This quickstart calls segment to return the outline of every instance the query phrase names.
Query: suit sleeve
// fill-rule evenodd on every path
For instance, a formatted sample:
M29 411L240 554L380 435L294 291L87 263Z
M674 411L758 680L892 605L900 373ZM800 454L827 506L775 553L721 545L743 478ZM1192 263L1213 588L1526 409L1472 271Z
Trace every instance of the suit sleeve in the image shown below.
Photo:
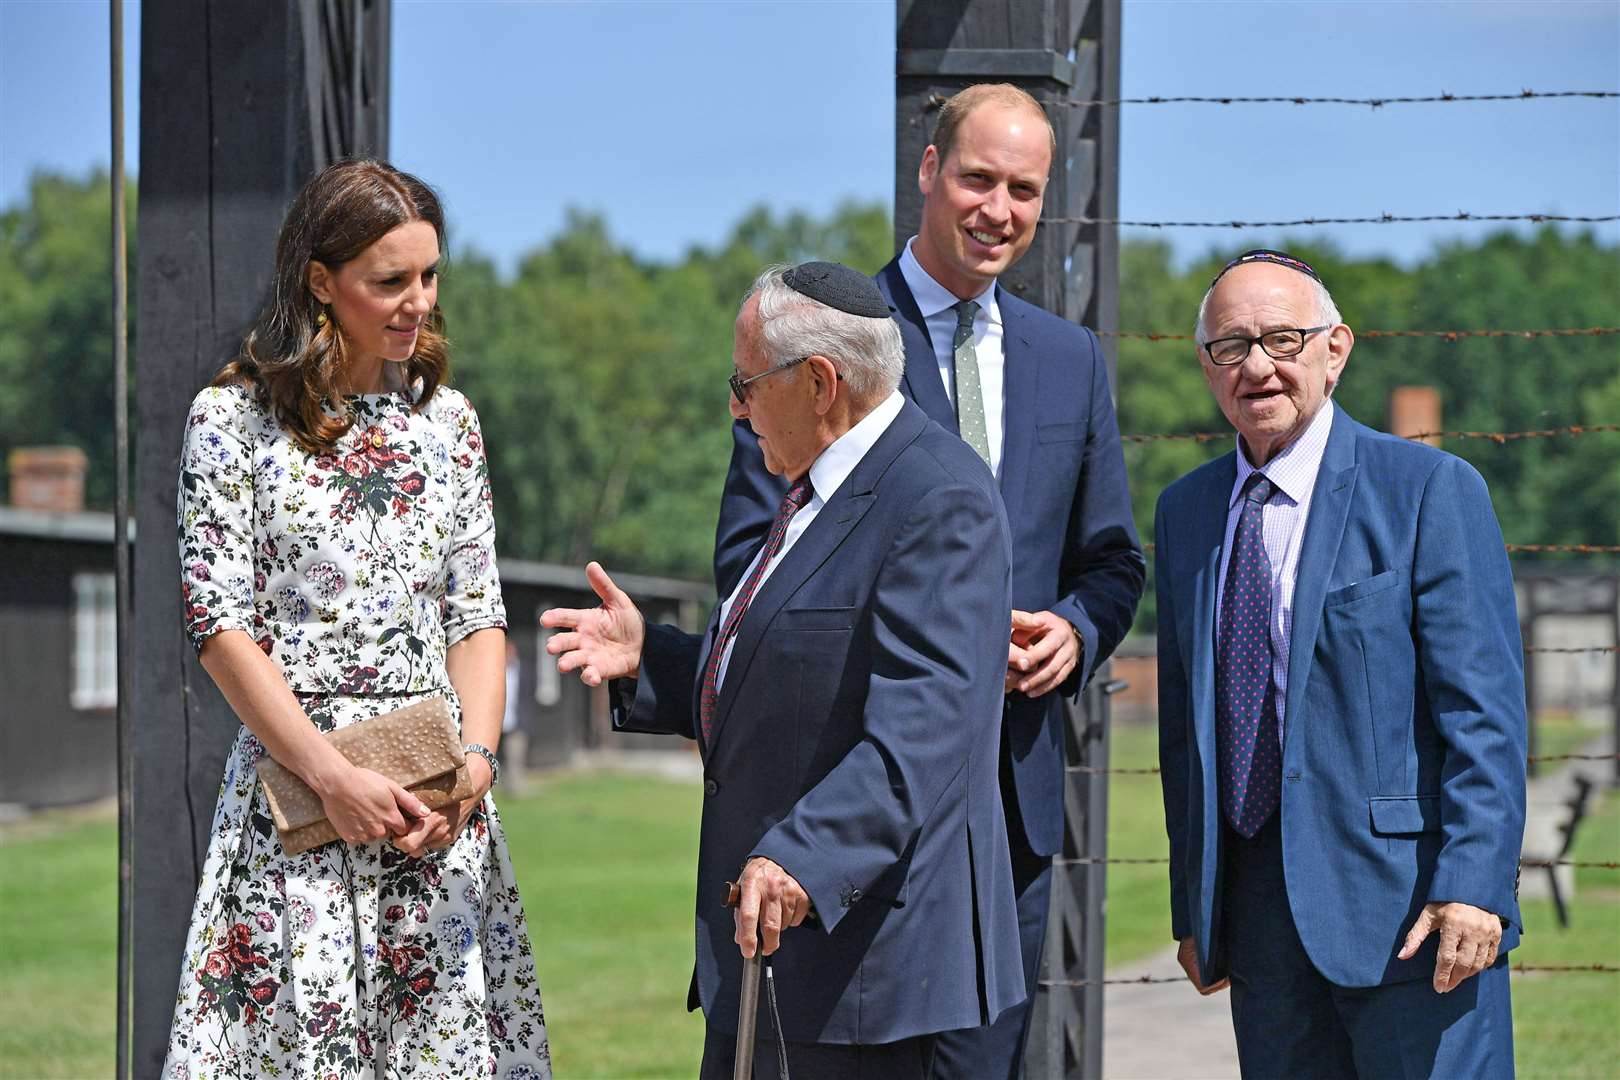
M715 544L714 571L718 597L729 597L765 536L786 489L785 481L767 472L755 433L745 421L735 421L733 427L733 452L723 492Z
M1159 570L1155 577L1157 609L1157 658L1159 718L1159 756L1166 827L1169 841L1169 875L1172 936L1179 941L1194 934L1187 896L1188 763L1187 744L1190 723L1187 678L1177 635L1173 588L1165 569L1168 564L1168 529L1165 501L1161 496L1155 516L1156 559Z
M610 708L615 731L677 735L695 739L693 688L699 663L702 638L670 625L647 625L638 679L615 679L609 684Z
M864 736L762 839L752 854L767 857L785 868L809 894L826 930L831 931L845 914L850 890L871 891L872 884L900 862L947 793L965 784L971 749L1000 718L1006 642L1010 629L1010 543L1002 515L989 491L963 483L934 490L918 502L887 555L873 590L870 671L863 717Z
M1525 819L1527 734L1521 646L1512 577L1503 539L1482 477L1464 461L1447 456L1429 477L1420 509L1413 565L1414 624L1423 693L1445 749L1440 781L1443 843L1429 891L1430 902L1464 902L1500 915L1515 914L1514 888Z
M1081 634L1082 654L1073 674L1060 689L1064 694L1077 694L1090 679L1098 665L1110 656L1131 626L1145 583L1145 560L1134 524L1119 431L1103 357L1093 334L1087 329L1083 340L1091 355L1090 415L1085 450L1069 518L1060 568L1060 597L1051 610L1068 620Z

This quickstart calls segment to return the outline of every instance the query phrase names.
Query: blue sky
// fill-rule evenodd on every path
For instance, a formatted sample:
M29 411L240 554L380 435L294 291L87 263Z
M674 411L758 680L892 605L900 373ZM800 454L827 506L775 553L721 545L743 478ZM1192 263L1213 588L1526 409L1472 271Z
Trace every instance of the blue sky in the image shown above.
M451 214L452 243L491 252L505 267L558 230L570 206L601 212L617 237L648 258L675 259L690 245L716 243L753 204L825 212L845 198L891 200L894 3L889 0L786 2L599 2L588 4L394 0L392 157L442 190ZM1455 212L1609 214L1620 212L1620 100L1405 106L1126 106L1122 120L1122 217L1147 220L1263 219ZM1124 95L1236 95L1377 96L1620 89L1620 1L1378 2L1374 0L1125 0ZM37 168L79 173L108 159L107 15L97 0L0 0L0 206L17 202ZM1481 235L1482 224L1297 228L1288 235L1330 236L1350 252L1418 259L1438 241ZM1183 229L1162 232L1184 257L1282 236ZM128 4L129 146L137 169L139 4ZM1598 226L1604 240L1620 244L1620 226Z

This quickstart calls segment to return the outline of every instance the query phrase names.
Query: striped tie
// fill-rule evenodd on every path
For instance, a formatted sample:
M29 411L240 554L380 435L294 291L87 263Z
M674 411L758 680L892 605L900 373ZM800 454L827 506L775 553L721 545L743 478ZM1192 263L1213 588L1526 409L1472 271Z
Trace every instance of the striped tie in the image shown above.
M728 645L734 637L769 564L780 550L791 518L810 501L813 491L807 475L791 486L784 496L770 529L764 547L740 589L722 627L713 644L705 667L700 696L700 722L705 746L710 745L717 704L720 667Z

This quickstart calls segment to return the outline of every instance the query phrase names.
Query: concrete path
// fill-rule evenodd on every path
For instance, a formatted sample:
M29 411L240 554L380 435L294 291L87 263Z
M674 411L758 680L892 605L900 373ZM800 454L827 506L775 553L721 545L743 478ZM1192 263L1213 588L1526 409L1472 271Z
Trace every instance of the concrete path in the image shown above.
M1227 992L1201 997L1184 979L1174 983L1108 986L1105 1006L1103 1075L1111 1080L1226 1080L1240 1077ZM1173 946L1143 962L1107 973L1109 978L1182 975Z

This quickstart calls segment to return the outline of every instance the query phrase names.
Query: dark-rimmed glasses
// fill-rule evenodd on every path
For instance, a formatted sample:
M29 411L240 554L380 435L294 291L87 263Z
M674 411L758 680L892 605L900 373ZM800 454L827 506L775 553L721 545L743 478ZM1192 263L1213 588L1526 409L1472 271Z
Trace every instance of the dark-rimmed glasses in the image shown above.
M761 373L744 379L735 371L730 375L729 380L730 389L739 405L746 405L747 387L751 384L770 375L786 370L810 359L805 355L768 369Z
M729 385L734 396L739 405L747 406L746 393L748 385L772 374L788 369L809 359L813 354L808 354L768 369L761 373L744 379L735 370L729 377ZM835 372L840 382L844 377L842 372Z
M1257 336L1228 336L1206 343L1203 347L1211 362L1217 366L1232 366L1244 363L1256 343L1273 360L1289 360L1301 353L1310 335L1329 329L1332 324L1309 328L1288 328L1273 330Z

